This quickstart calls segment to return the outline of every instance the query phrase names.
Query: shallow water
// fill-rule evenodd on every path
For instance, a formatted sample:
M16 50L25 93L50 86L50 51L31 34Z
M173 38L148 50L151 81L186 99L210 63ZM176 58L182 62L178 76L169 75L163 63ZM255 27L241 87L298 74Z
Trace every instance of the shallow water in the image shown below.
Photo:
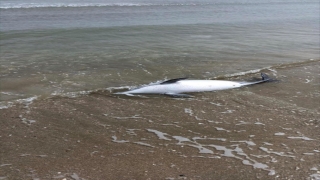
M108 90L100 90L73 98L56 96L51 98L20 102L22 105L15 105L7 109L2 109L3 123L4 130L0 136L3 146L7 149L22 147L14 151L4 151L3 168L7 178L31 176L40 178L57 176L56 172L60 172L59 177L64 178L75 174L84 179L110 177L135 179L148 178L164 178L178 179L182 175L187 178L208 179L215 177L227 179L275 179L319 179L320 135L318 130L320 113L319 105L320 91L320 82L319 61L301 63L285 67L281 66L268 72L280 81L271 82L225 91L202 93L196 93L194 98L178 99L161 96L130 97L111 94ZM41 168L34 164L35 159L39 164L45 161L50 165ZM40 137L25 141L25 138L35 136ZM22 157L30 160L20 162ZM12 173L19 168L19 174ZM36 171L28 172L28 168ZM57 164L55 158L60 158ZM45 158L39 159L39 155ZM127 174L123 173L127 169Z
M187 1L183 4L173 1L159 2L137 1L104 3L96 0L88 5L76 0L55 3L33 0L29 1L1 1L0 52L1 71L0 76L0 109L1 122L0 142L1 150L0 179L57 179L61 178L84 179L120 179L179 179L183 178L206 179L216 177L226 179L320 179L319 121L320 117L319 26L319 3L314 1L293 2L229 1L224 2ZM277 81L225 91L198 93L193 93L194 98L172 98L160 95L132 96L116 95L112 93L139 86L179 77L188 77L192 79L219 79L243 81L260 77L259 72L264 72Z
M101 89L111 87L131 86L145 84L171 78L187 76L200 79L211 78L260 69L285 63L294 63L311 59L319 59L319 35L319 3L311 1L305 2L246 2L230 1L224 2L188 1L182 4L174 1L158 2L132 1L132 3L124 2L111 2L107 3L97 1L87 4L78 1L58 2L34 1L15 2L5 1L1 3L0 49L1 75L1 101L9 101L36 96L49 96L63 93Z

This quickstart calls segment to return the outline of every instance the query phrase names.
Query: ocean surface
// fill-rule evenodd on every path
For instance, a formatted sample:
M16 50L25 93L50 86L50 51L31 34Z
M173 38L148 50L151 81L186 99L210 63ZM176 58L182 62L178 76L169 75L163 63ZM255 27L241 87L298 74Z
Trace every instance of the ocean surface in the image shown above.
M173 0L160 1L136 0L105 1L97 0L86 2L79 0L58 1L22 0L11 1L7 0L1 0L0 7L0 39L0 63L1 67L0 78L0 101L4 103L32 97L45 97L70 93L74 95L111 87L130 87L180 77L185 77L207 79L218 77L230 77L270 68L283 64L287 64L319 59L319 1L295 1L279 0L275 1L233 0L222 1L192 0L183 1Z
M320 46L320 5L318 0L179 0L94 0L86 2L81 0L14 0L0 0L0 179L185 179L297 179L320 180L320 174ZM173 98L161 95L129 96L113 94L134 87L156 83L173 78L186 77L193 79L218 79L242 81L260 78L261 71L267 74L275 81L225 91L192 93L193 98Z

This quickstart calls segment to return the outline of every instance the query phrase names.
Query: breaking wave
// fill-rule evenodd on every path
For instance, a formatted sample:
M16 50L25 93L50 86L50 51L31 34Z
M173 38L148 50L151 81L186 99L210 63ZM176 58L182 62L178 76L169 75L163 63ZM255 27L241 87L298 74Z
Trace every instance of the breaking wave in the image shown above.
M158 84L169 79L165 78L164 79L155 81L148 84L145 84L137 86L127 86L111 87L82 91L68 92L64 92L56 91L52 93L48 96L46 98L60 97L75 98L82 96L87 95L97 94L110 95L117 92L125 90L134 89L138 87L151 85L156 84ZM320 59L314 60L315 59L311 59L297 62L280 64L266 67L260 68L229 74L225 74L220 76L213 77L210 79L227 79L240 77L258 73L263 72L267 72L272 73L275 78L277 74L277 70L281 69L285 69L295 67L303 66L309 63L316 62L320 62ZM41 99L40 95L36 96L32 96L27 98L19 98L15 100L11 101L0 101L0 110L9 108L13 106L15 106L15 104L23 104L27 105L31 104L34 100ZM13 94L9 92L1 92L1 94L6 94L19 96L19 94Z
M265 67L256 69L252 69L252 70L245 71L229 74L227 74L219 76L214 77L211 79L217 79L232 78L241 76L245 76L247 75L259 73L265 71L270 71L274 73L275 76L277 71L277 69L284 69L293 67L302 66L309 63L314 62L320 62L320 58L319 60L310 59L308 60L302 61L290 63L287 63L270 66Z
M22 3L18 4L10 3L5 3L1 4L0 9L16 9L35 8L57 8L70 7L74 8L81 7L134 7L153 6L192 6L207 5L205 4L188 3L184 4L182 3L174 4L162 4L142 3L68 3L54 3L50 4L46 3Z

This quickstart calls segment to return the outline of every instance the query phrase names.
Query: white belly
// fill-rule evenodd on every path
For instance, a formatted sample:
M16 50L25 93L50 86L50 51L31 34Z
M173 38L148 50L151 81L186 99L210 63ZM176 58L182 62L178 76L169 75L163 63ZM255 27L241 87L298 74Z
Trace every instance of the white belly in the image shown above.
M241 87L241 84L236 82L229 81L211 80L182 80L184 81L180 81L172 85L176 85L177 86L172 89L173 91L174 89L175 93L184 92L196 92L213 91L229 89L240 87Z
M169 84L161 84L148 86L133 90L128 91L125 93L134 94L156 94L175 93L177 94L180 93L197 92L212 91L230 89L234 88L241 87L241 84L237 82L230 81L210 80L182 80L175 83Z

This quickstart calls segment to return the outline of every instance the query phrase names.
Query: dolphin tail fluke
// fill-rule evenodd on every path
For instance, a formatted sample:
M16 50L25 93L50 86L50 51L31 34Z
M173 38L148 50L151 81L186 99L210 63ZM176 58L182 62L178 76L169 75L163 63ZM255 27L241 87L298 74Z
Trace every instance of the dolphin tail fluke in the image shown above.
M241 82L241 86L244 86L257 84L267 82L272 80L267 74L263 73L261 73L261 77L262 79L258 81L252 82Z
M261 73L262 81L267 81L271 80L269 76L267 74L263 73Z

